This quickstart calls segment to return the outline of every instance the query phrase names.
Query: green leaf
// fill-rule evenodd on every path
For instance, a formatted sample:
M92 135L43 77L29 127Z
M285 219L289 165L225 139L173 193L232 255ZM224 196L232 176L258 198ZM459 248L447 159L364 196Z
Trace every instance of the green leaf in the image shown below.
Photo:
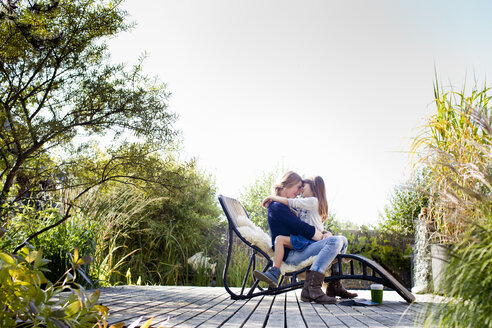
M100 314L104 316L107 316L109 312L109 308L105 306L101 305L94 305L94 307L98 312Z
M32 301L30 302L29 303L29 310L32 315L34 315L38 314L39 311L38 310L33 301Z
M48 282L48 280L45 276L41 271L38 271L34 273L33 272L32 276L35 282L39 285L43 284Z
M37 268L43 265L44 264L43 257L43 249L40 249L37 253L37 255L35 259L35 263L34 264L36 268Z
M139 327L141 328L146 328L150 327L151 324L153 320L153 317L151 318L144 323L144 324Z
M98 302L100 295L100 289L97 289L89 298L89 303L92 304L96 304Z
M51 262L51 260L47 259L43 259L39 262L41 262L40 265L41 266L43 266ZM50 271L49 269L44 269L44 268L42 269Z
M78 248L75 248L74 250L73 263L76 263L74 264L78 263L79 259L79 255Z
M67 316L71 317L78 313L81 309L81 305L79 300L77 300L66 307L64 310Z
M18 255L24 258L26 258L28 256L29 252L29 248L26 246L27 247L23 247L18 253Z
M25 259L27 263L31 263L35 261L38 255L38 251L31 251L25 258Z
M10 265L15 266L16 264L16 262L14 258L10 255L6 253L1 252L0 255L0 260Z
M57 328L68 328L70 327L63 322L59 320L55 319L54 319L52 320L54 324L55 324Z
M91 263L92 262L92 258L90 256L86 255L84 256L82 256L81 261L82 259L82 264L86 265Z
M51 313L51 317L58 318L64 318L66 315L65 311L61 310L56 310Z

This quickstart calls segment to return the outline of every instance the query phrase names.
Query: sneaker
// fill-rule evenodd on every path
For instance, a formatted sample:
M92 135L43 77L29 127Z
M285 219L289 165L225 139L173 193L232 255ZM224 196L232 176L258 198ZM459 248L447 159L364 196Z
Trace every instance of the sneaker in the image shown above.
M263 272L256 270L253 273L254 278L260 281L268 283L269 287L273 287L274 288L278 287L278 281L280 274L280 270L275 267L271 267L267 272Z

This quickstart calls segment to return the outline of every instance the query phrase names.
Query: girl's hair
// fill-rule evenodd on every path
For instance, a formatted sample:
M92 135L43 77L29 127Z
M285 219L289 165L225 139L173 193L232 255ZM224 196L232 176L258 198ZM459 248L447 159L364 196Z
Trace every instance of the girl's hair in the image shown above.
M273 187L273 194L279 197L281 192L284 188L288 188L294 185L299 182L303 181L301 177L296 173L292 171L287 171L282 177L279 182L276 183Z
M326 195L326 191L324 181L319 175L315 177L303 180L303 182L309 184L314 195L318 200L318 210L323 222L325 221L328 216L328 205Z

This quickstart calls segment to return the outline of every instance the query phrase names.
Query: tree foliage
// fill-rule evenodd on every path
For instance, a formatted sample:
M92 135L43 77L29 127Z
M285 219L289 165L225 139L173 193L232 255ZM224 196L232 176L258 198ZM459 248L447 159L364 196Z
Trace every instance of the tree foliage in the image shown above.
M97 216L100 222L101 231L98 240L97 251L101 252L100 261L108 255L113 258L113 263L98 263L98 278L104 277L104 272L110 272L105 278L110 283L127 282L124 275L128 272L134 278L133 283L138 279L144 284L188 284L187 258L200 251L213 256L217 256L224 243L223 239L225 228L219 220L219 211L212 180L197 170L194 162L182 163L168 161L161 164L168 166L165 172L180 172L168 177L174 180L167 189L155 184L145 184L145 188L125 187L112 188L110 192L102 194L84 210L84 216L89 217ZM136 252L125 259L118 269L111 272L113 266L126 255L136 250Z
M180 162L169 152L166 156L150 154L139 160L142 166L130 164L112 167L111 174L115 177L120 175L137 177L123 183L114 179L89 190L77 199L77 206L72 209L69 217L61 224L57 224L63 215L58 208L47 206L42 210L31 204L23 205L8 205L7 236L0 244L1 248L12 251L29 238L29 243L38 247L43 247L46 255L53 261L47 265L51 272L47 274L50 280L56 280L70 264L70 254L76 246L84 254L90 255L94 260L90 270L94 282L106 285L129 282L125 276L127 272L144 283L155 284L174 284L187 282L187 258L200 251L218 258L224 245L224 227L220 218L213 179L198 170L194 161ZM92 175L101 176L97 171L105 166L100 163L107 164L111 153L94 148L87 156L87 166L92 165L93 170L77 172L80 181L89 181ZM76 188L68 191L64 197L72 198L70 194L81 195L80 191ZM145 154L135 149L136 154ZM46 227L53 227L46 231ZM42 234L36 233L45 230Z
M194 161L184 162L176 159L175 132L171 126L177 117L168 110L167 102L169 95L164 84L143 74L141 58L134 67L111 63L106 43L107 39L131 28L125 21L126 13L120 9L121 0L11 0L0 2L0 189L1 225L6 228L7 239L2 242L2 248L14 254L31 245L42 247L52 260L50 264L54 276L58 276L69 264L69 255L75 246L95 258L91 273L109 283L128 282L126 272L142 278L145 283L184 283L188 281L186 259L199 251L218 256L223 245L224 228L218 210L213 179L197 169ZM114 139L108 148L97 143L102 137Z
M281 169L277 169L268 173L264 173L258 177L256 179L252 184L248 186L241 192L240 201L245 208L251 220L258 226L268 230L267 213L267 209L262 207L262 203L263 199L272 194L272 188L277 179L280 174Z
M163 84L144 75L140 63L130 69L110 63L105 40L132 27L124 21L126 13L119 8L121 1L103 0L47 0L31 1L1 1L0 14L0 126L0 179L2 186L0 201L5 201L11 194L16 176L19 185L13 197L20 199L25 196L27 191L34 192L40 189L43 181L53 180L55 172L67 169L53 163L50 155L55 147L71 147L79 135L103 135L111 130L117 138L127 131L138 137L145 137L147 143L155 148L171 140L174 134L170 126L176 117L167 110L168 93ZM129 158L121 153L110 160L111 165L118 161L126 163L142 157ZM104 180L112 175L107 175L98 180Z
M389 204L384 209L384 214L380 223L382 230L404 234L414 234L414 222L417 218L422 208L428 206L430 197L429 174L427 170L422 169L414 172L408 180L404 184L396 186L389 198Z

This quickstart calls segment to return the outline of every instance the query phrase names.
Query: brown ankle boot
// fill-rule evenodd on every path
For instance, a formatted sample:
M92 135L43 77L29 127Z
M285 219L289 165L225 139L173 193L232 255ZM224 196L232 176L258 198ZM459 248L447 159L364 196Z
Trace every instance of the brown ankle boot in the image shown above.
M326 295L330 297L334 297L338 296L342 298L354 298L358 296L358 294L356 293L351 293L346 290L339 279L337 280L332 280L328 282L328 285L326 291Z
M301 293L301 300L305 302L309 302L313 301L317 303L324 304L332 304L336 303L336 298L327 296L322 290L321 286L324 279L324 274L314 271L308 270L306 276L305 284Z

